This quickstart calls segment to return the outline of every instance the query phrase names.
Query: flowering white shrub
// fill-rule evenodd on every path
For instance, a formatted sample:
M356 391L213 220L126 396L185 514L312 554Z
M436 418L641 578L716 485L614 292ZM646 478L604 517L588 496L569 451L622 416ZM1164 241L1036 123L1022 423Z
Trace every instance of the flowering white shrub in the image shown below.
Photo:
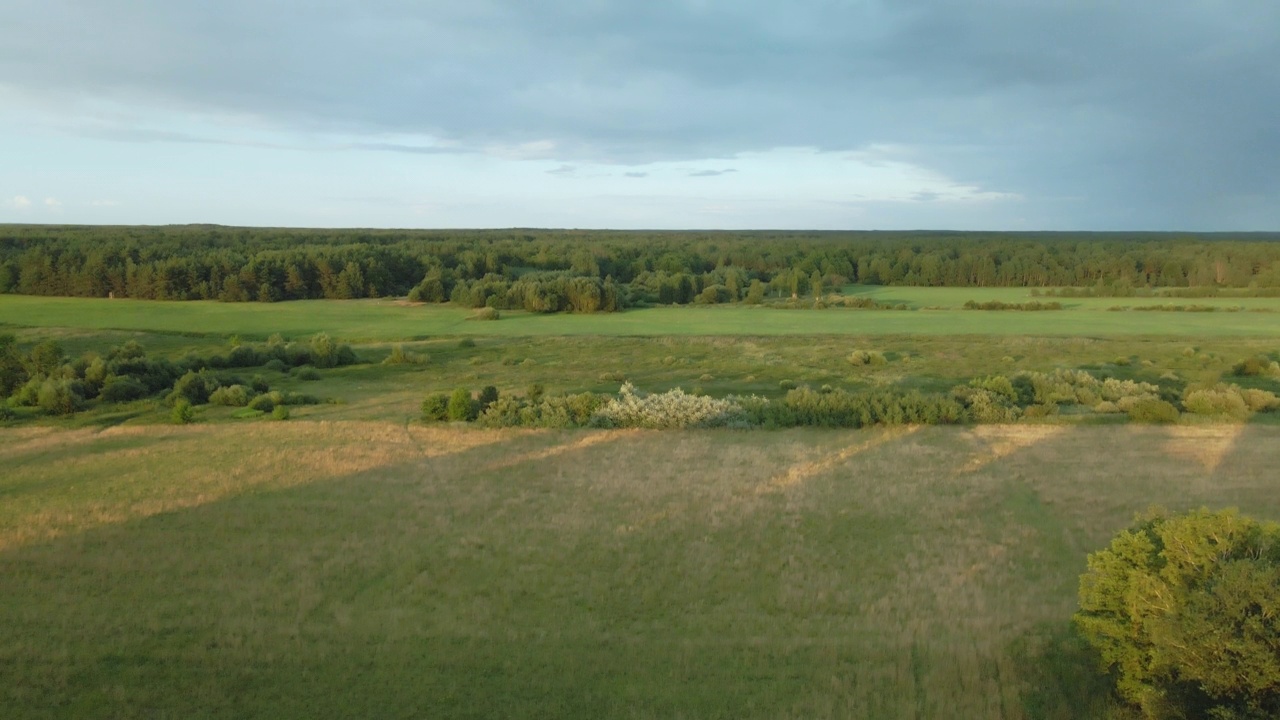
M659 429L699 428L747 425L747 415L742 406L733 400L686 394L680 388L657 394L644 394L629 382L622 385L618 397L610 400L593 415L591 424L600 427L629 427Z

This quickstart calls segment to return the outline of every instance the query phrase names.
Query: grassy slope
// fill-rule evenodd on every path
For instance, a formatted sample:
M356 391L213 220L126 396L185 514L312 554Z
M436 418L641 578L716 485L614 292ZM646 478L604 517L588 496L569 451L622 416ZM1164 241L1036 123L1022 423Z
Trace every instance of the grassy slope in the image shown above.
M294 337L324 331L352 341L413 339L437 335L546 336L599 335L611 336L860 334L1101 336L1170 335L1193 337L1274 336L1280 328L1280 316L1273 312L1107 312L1111 305L1194 304L1238 305L1280 311L1280 298L1184 300L1118 299L1063 300L1068 310L1040 312L958 310L967 299L1021 301L1032 300L1024 289L879 288L865 293L885 301L925 308L917 311L865 311L842 309L793 311L743 306L648 308L616 314L580 315L535 315L512 311L496 322L467 322L470 311L446 306L413 306L389 300L339 301L301 301L276 304L150 301L0 296L0 325L191 332L264 337L276 331Z
M1096 717L1107 711L1100 682L1067 633L1083 558L1150 503L1234 505L1264 517L1280 517L1275 427L1081 428L1034 426L844 432L492 433L380 423L292 423L87 431L30 428L0 431L0 670L0 705L9 717L583 717L811 718Z

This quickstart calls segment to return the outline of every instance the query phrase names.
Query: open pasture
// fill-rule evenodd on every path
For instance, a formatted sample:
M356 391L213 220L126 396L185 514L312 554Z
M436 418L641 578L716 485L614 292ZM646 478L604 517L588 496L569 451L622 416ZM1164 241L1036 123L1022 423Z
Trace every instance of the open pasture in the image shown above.
M878 288L857 294L887 303L908 305L912 310L861 310L842 308L791 310L741 305L637 308L617 313L543 315L507 310L499 321L468 321L472 311L448 305L417 305L394 300L298 301L283 303L221 303L209 301L145 301L0 295L0 325L193 333L264 338L278 332L288 336L302 336L324 331L352 342L409 340L441 335L505 336L677 336L866 335L911 334L915 335L1072 336L1106 337L1127 336L1232 337L1275 336L1280 329L1280 298L1157 299L1153 298L1033 298L1025 288ZM1012 302L1059 301L1066 307L1059 311L980 311L961 308L967 300ZM1113 306L1179 305L1245 306L1240 312L1115 312L1106 309Z
M1275 426L1083 427L1037 425L787 432L485 431L379 422L294 422L68 430L43 427L0 429L0 670L0 703L7 717L266 717L331 715L392 717L1005 718L1107 717L1106 690L1068 630L1084 558L1152 502L1176 508L1234 505L1259 517L1280 518Z

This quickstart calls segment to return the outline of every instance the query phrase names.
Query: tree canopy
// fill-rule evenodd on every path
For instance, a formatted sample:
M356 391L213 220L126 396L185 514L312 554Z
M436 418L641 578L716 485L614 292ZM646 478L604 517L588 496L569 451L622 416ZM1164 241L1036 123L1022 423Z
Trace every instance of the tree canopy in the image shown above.
M1108 548L1089 556L1088 570L1080 579L1080 608L1075 620L1086 639L1099 651L1104 667L1115 674L1118 694L1141 710L1145 718L1211 718L1245 720L1280 717L1280 525L1256 521L1231 510L1216 512L1203 509L1180 515L1155 510L1139 518L1135 526L1116 535Z

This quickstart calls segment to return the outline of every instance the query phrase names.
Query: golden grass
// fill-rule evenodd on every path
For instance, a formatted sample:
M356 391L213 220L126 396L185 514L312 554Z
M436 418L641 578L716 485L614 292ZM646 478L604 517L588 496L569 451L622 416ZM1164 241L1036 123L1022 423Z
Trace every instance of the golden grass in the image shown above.
M755 488L757 494L780 492L800 484L814 477L829 472L853 457L885 443L903 438L917 432L921 426L903 426L867 432L876 432L874 436L856 443L812 461L806 461L793 465Z
M1165 451L1174 457L1197 463L1212 475L1235 447L1238 441L1245 431L1245 424L1216 424L1214 425L1176 426L1167 429L1169 438L1164 445Z
M532 463L570 453L575 453L594 446L618 441L627 438L635 437L642 431L634 429L612 430L595 431L584 435L572 441L539 450L531 451L498 461L485 466L484 471L492 471L506 469Z
M0 460L10 463L24 456L55 450L61 450L83 444L95 438L99 434L96 429L63 430L49 427L26 427L0 431L0 437L3 441L0 445Z
M434 459L505 441L508 436L498 431L459 431L439 428L405 427L385 423L323 422L200 426L114 427L98 432L34 433L14 446L7 443L0 457L10 462L40 451L67 450L98 441L105 445L101 451L70 456L55 463L11 466L11 479L33 484L53 484L51 490L31 493L10 510L8 521L0 529L0 551L74 532L204 505L254 490L287 488L334 479L414 460ZM94 492L76 492L74 487L50 483L54 479L71 475L94 479ZM140 444L111 449L112 442L135 439Z
M968 434L981 444L982 448L960 466L958 472L963 473L975 472L1014 453L1034 446L1063 434L1068 428L1062 425L986 425L973 428Z

